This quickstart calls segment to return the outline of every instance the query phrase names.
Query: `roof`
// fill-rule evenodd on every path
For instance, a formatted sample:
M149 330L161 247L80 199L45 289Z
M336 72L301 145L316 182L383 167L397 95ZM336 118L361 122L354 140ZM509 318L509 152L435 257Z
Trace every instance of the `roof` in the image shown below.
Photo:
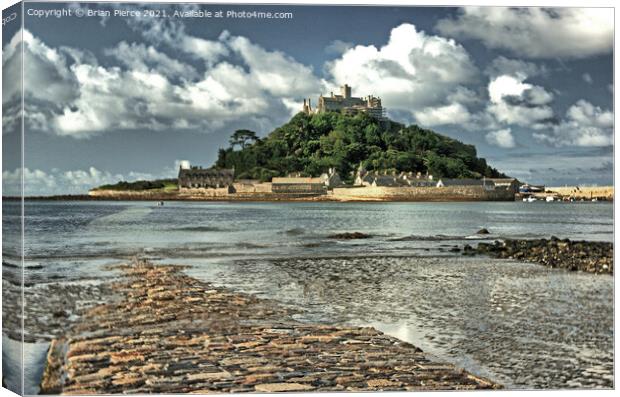
M193 167L189 169L180 169L179 173L179 177L185 176L189 175L194 177L199 176L208 176L231 177L231 179L234 175L234 169L222 169L208 168L206 169L197 167Z
M271 179L273 184L322 184L324 183L321 178L301 177L275 177Z
M399 186L404 185L407 183L402 180L396 177L397 176L383 175L379 175L374 177L374 183L378 186Z
M513 183L517 181L515 178L485 178L488 180L492 181L496 184L502 184L506 183L509 184Z

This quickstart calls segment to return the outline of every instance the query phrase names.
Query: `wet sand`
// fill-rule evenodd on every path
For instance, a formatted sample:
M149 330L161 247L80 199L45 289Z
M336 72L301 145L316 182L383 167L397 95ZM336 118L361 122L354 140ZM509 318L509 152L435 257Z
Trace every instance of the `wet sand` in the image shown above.
M428 353L500 383L508 389L614 388L613 295L613 278L606 275L569 271L507 259L500 260L478 256L465 257L459 256L334 258L295 258L276 260L240 261L231 266L188 268L188 273L203 280L277 301L288 307L304 309L294 318L304 321L372 326L385 333L414 344Z
M108 303L89 309L64 335L52 341L42 382L42 392L74 394L111 393L171 393L343 391L483 389L501 387L494 383L432 358L413 345L368 327L342 326L294 321L295 309L285 307L273 301L217 287L184 274L182 266L155 265L142 261L120 266L123 276L110 287L115 292Z

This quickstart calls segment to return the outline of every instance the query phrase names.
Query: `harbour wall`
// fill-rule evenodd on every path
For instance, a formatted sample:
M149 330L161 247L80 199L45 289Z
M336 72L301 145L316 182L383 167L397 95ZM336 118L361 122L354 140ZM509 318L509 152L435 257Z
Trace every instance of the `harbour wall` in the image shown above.
M335 188L325 194L292 194L274 193L267 189L267 183L253 186L232 186L231 188L211 189L202 188L182 189L178 191L164 191L160 190L146 191L94 190L88 193L91 199L114 200L202 200L281 201L291 200L330 201L514 201L514 195L512 191L501 189L487 190L480 186L441 187L351 187Z
M431 201L514 201L514 192L502 189L491 190L487 190L480 186L461 186L457 187L370 187L344 188L334 188L331 197L336 200L349 201Z

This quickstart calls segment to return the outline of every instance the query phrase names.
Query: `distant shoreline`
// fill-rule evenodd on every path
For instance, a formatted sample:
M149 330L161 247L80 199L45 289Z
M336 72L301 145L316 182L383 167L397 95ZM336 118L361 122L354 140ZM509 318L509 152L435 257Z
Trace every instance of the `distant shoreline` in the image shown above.
M488 191L478 187L451 187L435 188L413 187L342 187L327 191L321 194L313 193L238 192L232 193L215 189L195 189L173 190L156 189L142 190L129 190L95 189L86 194L74 194L43 196L23 196L26 201L147 201L151 202L170 201L259 202L464 202L521 201L522 195L505 190ZM551 197L555 201L588 201L593 200L613 202L614 186L602 186L600 187L574 187L570 188L548 187L545 192L531 194L539 200L544 202ZM19 196L3 196L3 200L18 201L23 198Z
M297 197L220 197L193 197L154 195L149 197L124 195L103 197L101 196L77 195L54 195L52 196L23 196L24 201L91 201L110 202L129 201L152 202L170 202L174 201L195 202L322 202L345 203L350 202L365 203L408 202L415 202L419 203L426 202L513 202L513 200L486 200L474 199L467 197L460 199L445 199L420 200L401 198L361 198L340 199L327 196ZM23 197L17 196L3 196L2 201L21 201ZM604 203L613 203L613 200L607 199L598 201ZM515 203L521 200L514 200Z

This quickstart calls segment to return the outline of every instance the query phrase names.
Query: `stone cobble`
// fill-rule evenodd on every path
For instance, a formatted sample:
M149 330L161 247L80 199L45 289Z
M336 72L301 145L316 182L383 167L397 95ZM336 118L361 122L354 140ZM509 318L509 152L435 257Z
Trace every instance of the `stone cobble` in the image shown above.
M303 323L292 320L292 311L271 301L214 287L184 274L182 266L154 265L141 260L121 267L125 276L111 286L120 299L92 308L63 337L52 340L41 386L41 393L81 394L150 393L276 392L489 389L501 386L448 364L435 362L415 346L384 334L372 328L324 325Z

